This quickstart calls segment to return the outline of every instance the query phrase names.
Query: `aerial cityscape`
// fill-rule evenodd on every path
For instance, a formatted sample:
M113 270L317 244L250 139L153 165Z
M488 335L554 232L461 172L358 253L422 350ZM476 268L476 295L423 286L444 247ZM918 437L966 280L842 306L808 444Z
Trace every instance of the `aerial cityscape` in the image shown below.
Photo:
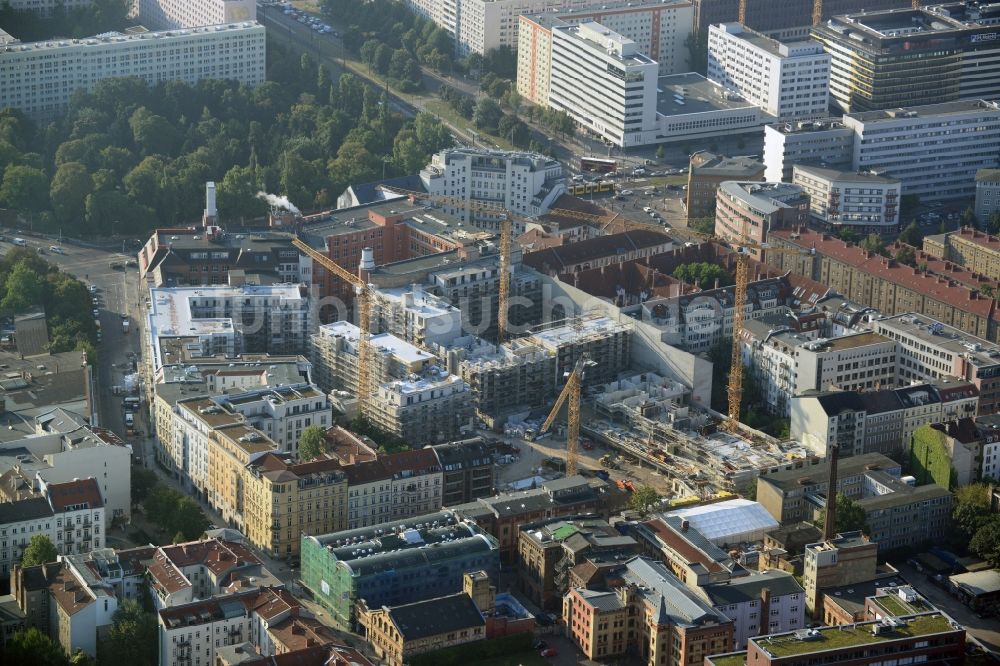
M0 665L18 666L961 666L1000 664L1000 2L890 0L5 0L0 11Z

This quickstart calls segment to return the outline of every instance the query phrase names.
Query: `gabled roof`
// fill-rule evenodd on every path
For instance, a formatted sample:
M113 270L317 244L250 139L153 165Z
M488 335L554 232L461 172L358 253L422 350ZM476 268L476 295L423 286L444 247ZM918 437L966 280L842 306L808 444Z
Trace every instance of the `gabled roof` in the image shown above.
M581 263L624 254L671 243L672 239L664 234L649 230L633 230L589 239L525 254L522 259L523 263L537 270L561 272L567 268Z
M0 502L0 524L6 524L16 522L34 520L54 516L53 512L46 499L38 497L12 502Z
M414 603L388 608L389 617L405 640L412 641L476 627L485 627L485 622L480 611L470 597L463 592Z
M790 572L771 570L762 573L732 579L723 583L708 584L702 588L715 607L733 604L737 604L760 599L764 589L770 590L771 598L801 593L805 592Z
M94 509L104 507L99 486L94 478L88 478L64 483L54 483L48 485L48 497L54 511L60 512L70 510L70 507L83 506L90 509Z
M415 449L381 456L379 460L387 472L395 478L400 478L410 475L406 473L421 474L429 474L440 473L441 467L437 457L432 449L425 448L423 449Z

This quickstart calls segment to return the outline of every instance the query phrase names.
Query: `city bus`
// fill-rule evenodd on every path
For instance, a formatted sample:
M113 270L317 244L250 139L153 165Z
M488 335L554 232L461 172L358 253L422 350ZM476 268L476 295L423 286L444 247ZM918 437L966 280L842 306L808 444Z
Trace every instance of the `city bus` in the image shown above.
M581 171L586 171L604 173L611 173L616 171L618 167L617 161L609 158L589 157L580 157L580 167Z

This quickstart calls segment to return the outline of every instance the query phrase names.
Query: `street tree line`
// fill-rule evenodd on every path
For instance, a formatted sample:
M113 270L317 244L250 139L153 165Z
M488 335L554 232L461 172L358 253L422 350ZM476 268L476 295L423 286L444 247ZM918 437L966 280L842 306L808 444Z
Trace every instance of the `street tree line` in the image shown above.
M141 234L157 226L169 226L198 220L204 205L204 182L217 181L219 214L223 220L245 220L265 214L266 206L256 195L261 190L284 193L302 210L333 206L339 193L351 184L417 171L435 152L452 144L448 131L434 117L421 114L409 121L391 112L384 92L347 73L332 81L328 70L306 55L298 57L275 43L268 43L268 81L254 89L231 81L202 81L195 85L174 81L152 86L135 77L101 80L91 92L76 92L65 115L49 125L36 125L15 109L0 110L0 206L14 209L37 230L58 231L71 235Z

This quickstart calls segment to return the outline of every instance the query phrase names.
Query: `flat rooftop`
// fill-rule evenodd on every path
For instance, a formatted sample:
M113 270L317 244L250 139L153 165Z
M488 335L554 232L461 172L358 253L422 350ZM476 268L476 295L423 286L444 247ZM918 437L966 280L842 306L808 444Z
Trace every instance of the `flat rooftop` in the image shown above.
M872 632L872 627L879 622L868 622L836 627L822 627L817 630L819 635L804 639L798 638L796 633L777 634L749 639L762 650L777 658L855 647L904 639L960 631L952 625L952 620L942 613L928 613L899 619L904 622L888 631L877 635Z
M962 115L978 111L984 112L989 111L995 114L1000 114L1000 108L997 103L980 100L962 100L950 102L910 107L860 112L845 114L843 119L851 119L861 122L904 122L917 118L923 118L954 115Z
M768 124L766 127L783 134L803 134L834 130L846 130L845 126L842 122L840 118L826 118L809 121L785 122Z
M598 23L589 21L573 25L552 25L552 33L563 33L594 51L598 51L625 67L632 67L644 65L653 65L657 63L638 51L634 41Z
M871 345L886 343L890 342L889 339L875 333L866 332L858 334L831 338L827 339L824 343L828 351L838 351Z
M607 317L594 317L596 318L585 319L533 333L529 339L548 349L554 349L567 344L576 344L583 343L590 339L595 339L620 333L629 330L626 326Z
M460 317L460 311L450 304L447 300L418 288L408 287L401 288L386 288L377 290L379 294L384 300L392 302L395 306L403 308L424 318L432 318L452 316Z
M426 361L436 360L435 356L406 341L399 338L389 333L382 333L370 337L370 344L382 353L392 355L403 363L410 364ZM323 336L342 336L355 350L359 336L359 330L357 326L350 322L342 320L321 326L318 335Z
M657 114L665 116L670 116L750 108L754 107L742 97L733 91L728 91L723 87L694 72L658 77Z
M57 39L19 44L17 43L8 44L6 48L8 52L46 51L59 49L64 50L69 48L93 50L113 43L129 43L152 42L163 38L218 34L219 32L245 30L264 26L254 21L243 22L160 31L128 34L113 31L82 39Z
M1000 365L1000 345L966 333L918 313L905 313L876 320L874 326L876 331L882 329L894 330L920 341L951 353L955 356L963 356L977 367Z

